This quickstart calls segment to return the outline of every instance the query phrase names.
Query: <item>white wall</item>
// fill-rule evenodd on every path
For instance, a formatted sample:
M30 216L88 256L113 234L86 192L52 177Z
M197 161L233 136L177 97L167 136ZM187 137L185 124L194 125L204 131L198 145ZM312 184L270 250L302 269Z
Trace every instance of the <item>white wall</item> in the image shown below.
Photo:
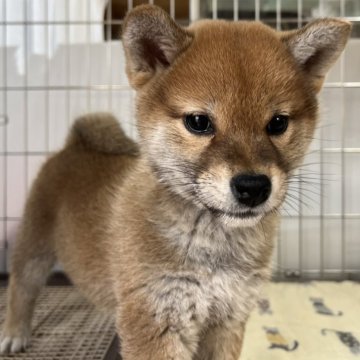
M321 113L321 121L311 148L311 152L304 161L303 178L310 183L303 185L303 194L300 198L304 205L300 206L300 201L289 199L292 205L285 205L284 218L282 225L279 245L275 257L274 266L278 266L282 271L287 269L304 271L310 276L318 276L322 267L325 275L336 278L344 270L359 274L360 266L360 125L359 117L360 106L360 40L351 38L343 58L338 61L328 76L325 86L320 95ZM298 198L299 191L290 192ZM343 79L345 87L344 89L340 83Z

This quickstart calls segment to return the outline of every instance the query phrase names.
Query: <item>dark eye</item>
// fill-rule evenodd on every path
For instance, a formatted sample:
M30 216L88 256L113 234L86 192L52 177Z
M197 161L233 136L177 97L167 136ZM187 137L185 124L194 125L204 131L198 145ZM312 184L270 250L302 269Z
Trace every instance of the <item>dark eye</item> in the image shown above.
M275 135L280 135L284 133L287 130L289 118L287 115L274 115L268 124L267 123L266 129L267 133L272 136Z
M184 119L185 127L186 125L187 130L195 134L212 134L214 130L211 121L207 115L201 114L187 114Z

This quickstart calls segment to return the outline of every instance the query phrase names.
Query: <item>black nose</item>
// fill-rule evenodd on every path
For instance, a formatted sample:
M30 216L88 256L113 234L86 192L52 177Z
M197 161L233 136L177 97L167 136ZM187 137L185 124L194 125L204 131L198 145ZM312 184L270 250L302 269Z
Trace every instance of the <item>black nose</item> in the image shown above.
M233 194L238 201L240 203L247 206L252 207L259 205L267 200L271 192L271 183L269 178L265 175L261 175L239 174L232 178L230 185Z

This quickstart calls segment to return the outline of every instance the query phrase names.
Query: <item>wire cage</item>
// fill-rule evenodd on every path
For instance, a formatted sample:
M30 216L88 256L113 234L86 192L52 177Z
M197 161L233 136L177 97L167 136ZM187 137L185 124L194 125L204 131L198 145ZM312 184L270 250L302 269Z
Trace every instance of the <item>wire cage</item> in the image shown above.
M69 127L77 116L89 111L109 111L118 116L126 132L136 140L134 113L134 93L127 81L124 70L124 56L121 44L121 24L125 13L134 6L146 1L127 0L0 0L0 205L0 273L7 273L9 266L9 258L25 200L33 179L46 157L61 147ZM300 27L315 17L338 16L352 21L354 25L352 37L344 54L332 70L321 94L321 120L308 155L291 188L283 209L283 218L274 259L274 278L279 279L351 279L360 277L360 123L357 109L360 98L360 0L213 0L159 0L151 1L167 10L179 23L186 25L200 18L239 20L260 20L281 31Z

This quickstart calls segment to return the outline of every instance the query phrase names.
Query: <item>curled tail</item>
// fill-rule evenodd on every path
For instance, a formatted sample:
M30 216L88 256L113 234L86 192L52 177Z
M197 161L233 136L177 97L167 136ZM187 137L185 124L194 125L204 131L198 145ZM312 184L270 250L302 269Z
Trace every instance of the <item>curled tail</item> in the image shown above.
M116 118L112 115L108 113L92 113L80 117L76 120L73 125L67 140L66 146L75 146L79 145L91 150L109 154L123 154L136 155L138 152L138 147L136 143L128 137L126 135L120 126Z

